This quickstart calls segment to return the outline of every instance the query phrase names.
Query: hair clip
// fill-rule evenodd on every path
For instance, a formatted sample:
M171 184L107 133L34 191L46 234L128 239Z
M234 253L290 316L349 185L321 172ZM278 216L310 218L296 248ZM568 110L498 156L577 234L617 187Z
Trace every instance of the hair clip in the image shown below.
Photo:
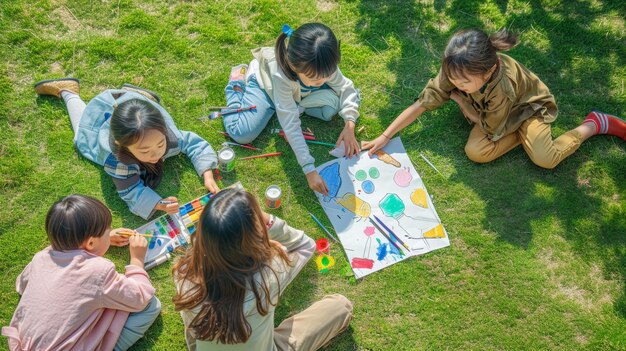
M285 24L282 27L282 32L289 38L290 38L294 31L289 25Z

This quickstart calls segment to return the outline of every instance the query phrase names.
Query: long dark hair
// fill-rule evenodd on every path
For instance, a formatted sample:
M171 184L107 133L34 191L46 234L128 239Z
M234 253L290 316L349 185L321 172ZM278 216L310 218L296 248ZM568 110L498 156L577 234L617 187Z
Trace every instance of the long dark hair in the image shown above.
M489 71L493 66L499 67L499 61L496 53L499 51L505 51L515 47L518 43L517 35L509 32L505 28L490 35L479 29L467 29L455 33L449 41L446 48L442 62L442 69L445 75L450 78L465 78L468 76L477 76L482 75Z
M251 289L256 299L256 307L260 315L267 315L269 304L274 305L278 302L271 300L270 289L263 273L260 277L260 283L255 279L255 275L270 266L273 259L278 257L288 264L289 258L278 242L270 241L258 201L248 192L237 189L225 189L216 194L206 206L201 215L198 230L193 239L192 248L174 264L173 273L181 287L191 286L186 292L178 292L173 299L176 311L191 310L200 305L200 311L191 322L189 326L193 331L197 339L215 341L224 344L245 343L250 337L252 330L244 315L243 305L247 289Z
M281 33L276 41L275 48L275 55L277 63L284 73L293 81L297 80L297 73L301 73L310 78L325 78L329 77L335 73L341 57L339 42L330 28L320 23L307 23L298 28L288 37L286 33Z
M142 178L147 186L154 188L159 184L163 171L163 159L159 160L156 164L145 163L140 161L128 150L128 146L135 144L143 138L147 131L152 130L156 130L165 135L167 143L168 129L166 123L160 111L148 101L137 99L131 99L121 103L115 108L111 117L110 126L110 133L114 142L110 143L113 152L122 163L126 159L130 159L139 164L146 170L146 175Z
M54 203L49 210L46 217L45 222L46 231L50 242L53 249L59 251L73 250L78 249L89 237L102 237L110 228L112 220L112 216L110 211L103 203L96 199L87 196L74 194L66 197Z

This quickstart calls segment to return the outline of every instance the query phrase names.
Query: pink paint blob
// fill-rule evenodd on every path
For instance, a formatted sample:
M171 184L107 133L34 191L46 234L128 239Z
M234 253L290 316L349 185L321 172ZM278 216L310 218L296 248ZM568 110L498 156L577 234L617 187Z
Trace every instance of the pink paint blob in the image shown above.
M394 176L394 181L398 186L405 187L409 186L413 178L408 167L403 168L405 169L401 169L396 172Z
M355 257L356 258L352 258L351 265L354 268L359 268L372 269L374 264L374 261L370 259L363 258L359 258Z
M364 234L369 237L375 234L375 228L371 226L367 226L364 230Z

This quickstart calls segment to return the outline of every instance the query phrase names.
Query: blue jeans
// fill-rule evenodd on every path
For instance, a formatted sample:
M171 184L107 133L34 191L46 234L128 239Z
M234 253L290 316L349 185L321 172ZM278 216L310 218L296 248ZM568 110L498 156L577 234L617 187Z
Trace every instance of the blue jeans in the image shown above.
M260 86L254 74L251 74L246 85L243 81L231 81L225 88L226 101L229 108L235 108L251 106L256 106L255 110L244 111L223 116L224 127L226 131L232 139L239 143L249 143L256 139L266 126L275 112L275 108L274 104L268 95ZM338 112L336 108L328 106L321 106L304 109L307 115L328 121Z
M157 318L161 310L161 304L155 295L150 301L143 311L131 313L130 314L125 324L118 340L114 348L115 351L126 350L141 338Z

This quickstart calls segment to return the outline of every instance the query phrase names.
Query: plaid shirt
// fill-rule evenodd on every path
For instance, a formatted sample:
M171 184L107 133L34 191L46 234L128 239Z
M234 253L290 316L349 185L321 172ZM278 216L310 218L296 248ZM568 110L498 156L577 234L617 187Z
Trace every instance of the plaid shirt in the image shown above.
M145 219L149 218L161 197L155 191L144 184L141 177L145 172L136 161L130 158L120 160L112 153L110 145L110 117L115 107L122 102L132 99L141 99L149 102L157 108L164 117L168 130L168 146L164 159L182 153L189 157L199 177L207 170L215 168L217 164L217 156L208 142L192 132L178 130L168 112L156 103L137 93L111 89L100 94L90 101L85 110L81 119L75 145L81 154L88 159L104 167L105 172L111 176L119 195L127 204L131 212Z

